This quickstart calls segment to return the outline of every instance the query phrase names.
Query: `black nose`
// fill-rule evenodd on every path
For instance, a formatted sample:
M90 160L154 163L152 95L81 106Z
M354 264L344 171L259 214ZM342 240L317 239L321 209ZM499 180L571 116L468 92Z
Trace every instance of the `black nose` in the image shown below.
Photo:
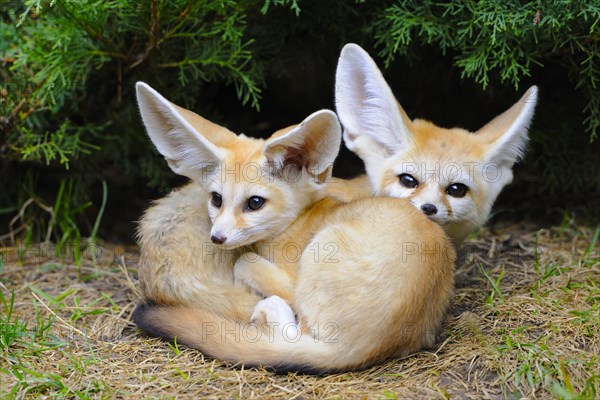
M218 245L225 243L225 241L228 239L225 237L212 235L211 237L211 241L216 244L220 244Z
M424 213L425 214L429 216L433 215L437 213L437 209L435 205L427 203L422 205L421 204L421 209Z

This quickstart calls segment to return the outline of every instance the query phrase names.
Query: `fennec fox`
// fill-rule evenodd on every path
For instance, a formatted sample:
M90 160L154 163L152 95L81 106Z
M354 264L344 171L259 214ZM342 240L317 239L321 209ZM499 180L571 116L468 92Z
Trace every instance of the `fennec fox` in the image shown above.
M247 245L272 238L282 232L307 208L325 196L324 187L341 142L341 129L334 113L326 110L314 113L298 126L278 131L267 141L236 135L230 131L169 102L149 86L141 82L136 85L139 108L150 138L174 172L190 178L190 183L157 201L148 209L140 222L138 234L141 247L139 274L142 291L147 300L166 305L186 304L210 310L223 317L249 321L260 296L233 287L233 265ZM286 174L300 172L295 176L285 180Z
M493 204L503 187L512 182L512 166L523 154L527 141L527 130L531 122L537 98L537 87L531 87L516 104L474 133L459 128L447 129L438 127L429 121L418 119L410 120L387 84L372 58L361 47L349 43L342 50L336 73L336 110L344 129L344 144L364 161L367 174L350 181L333 179L328 191L339 197L349 199L371 194L407 198L414 206L443 227L456 244L460 244L466 235L483 225L489 216Z
M433 345L453 289L455 252L443 230L402 198L367 198L346 203L326 196L326 186L341 140L341 129L334 114L324 110L311 115L301 125L278 131L266 141L239 136L165 100L147 85L139 83L137 87L141 113L150 137L175 172L190 177L191 183L154 204L142 219L140 230L141 251L140 278L146 300L134 312L134 321L142 330L194 347L215 358L249 366L260 365L282 371L291 370L318 373L358 369ZM291 338L288 324L295 327L295 315L281 298L293 306L301 328ZM273 296L260 302L255 313L253 309L262 296ZM269 324L250 324L251 319Z

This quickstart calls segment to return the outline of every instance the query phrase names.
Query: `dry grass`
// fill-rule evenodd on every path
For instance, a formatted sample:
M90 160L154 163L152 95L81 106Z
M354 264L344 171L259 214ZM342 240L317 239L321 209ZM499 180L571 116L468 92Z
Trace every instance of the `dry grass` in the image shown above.
M600 253L597 238L599 230L571 226L540 231L530 226L510 226L494 232L484 231L463 246L457 277L457 290L438 349L423 352L364 371L323 377L272 374L264 371L234 368L204 357L198 351L181 348L140 334L129 320L137 298L135 276L137 254L134 249L106 246L95 262L86 256L78 269L73 263L49 258L39 247L30 246L21 254L14 248L4 248L0 289L4 302L0 323L0 397L165 398L318 398L477 398L528 397L597 398L600 394L600 289ZM9 316L12 289L14 293L14 312Z

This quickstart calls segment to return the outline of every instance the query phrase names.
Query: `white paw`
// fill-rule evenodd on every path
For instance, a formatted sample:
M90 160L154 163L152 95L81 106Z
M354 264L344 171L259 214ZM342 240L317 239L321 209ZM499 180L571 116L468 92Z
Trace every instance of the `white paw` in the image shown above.
M249 287L250 280L251 276L249 267L248 262L245 258L246 254L254 254L252 253L245 253L235 262L233 271L234 279L234 286L240 288L245 287Z
M288 324L296 324L295 314L291 308L281 297L273 295L266 299L259 301L255 307L251 320L254 323L265 323L278 324L281 326Z

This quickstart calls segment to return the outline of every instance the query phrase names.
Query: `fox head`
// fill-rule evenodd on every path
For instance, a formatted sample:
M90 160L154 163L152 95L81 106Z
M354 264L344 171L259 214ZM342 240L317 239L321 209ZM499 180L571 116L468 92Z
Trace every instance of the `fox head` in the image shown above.
M531 122L537 98L537 87L531 87L516 104L474 133L459 128L447 129L438 127L430 122L418 119L411 120L397 101L372 58L361 48L354 44L348 44L342 50L336 73L336 98L337 112L344 129L344 141L347 147L354 152L364 161L368 176L375 194L407 198L431 219L441 224L458 245L467 234L479 227L487 220L493 204L503 187L513 180L512 168L514 163L522 156L528 139L527 130Z
M307 207L326 195L325 188L341 143L341 128L334 112L326 110L315 112L298 125L279 130L266 140L255 139L234 133L168 101L146 83L138 82L136 86L138 103L144 124L153 143L175 173L188 177L202 189L203 197L198 199L198 207L205 207L212 224L210 235L212 242L230 249L269 239L281 233Z

